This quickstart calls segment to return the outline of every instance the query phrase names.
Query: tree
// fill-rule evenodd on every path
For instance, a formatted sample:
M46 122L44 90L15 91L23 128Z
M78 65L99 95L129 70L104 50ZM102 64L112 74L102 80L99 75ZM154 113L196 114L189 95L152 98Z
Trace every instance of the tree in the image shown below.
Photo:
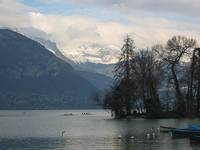
M193 51L193 52L189 69L188 74L189 74L188 83L187 97L189 112L192 115L196 114L194 113L199 113L200 103L200 48L195 48ZM195 110L195 106L196 104L196 108Z
M148 50L142 50L137 53L135 57L134 62L132 65L133 71L133 76L135 76L136 80L138 83L139 90L139 94L144 103L144 104L146 111L146 115L149 116L153 116L160 115L161 111L162 111L160 102L159 97L158 91L158 87L160 84L162 77L162 69L161 62L155 59L155 56L153 52Z
M196 68L197 68L195 73L195 77L194 77L196 81L196 94L197 108L197 112L199 116L200 108L200 48L196 48L197 53L196 64Z
M131 65L134 55L134 51L135 47L134 42L127 34L127 36L121 49L121 54L119 58L119 60L115 67L114 74L115 83L111 90L106 93L104 99L104 105L106 108L110 108L115 115L115 117L125 117L131 115L131 111L135 97L134 93L135 93L134 83L131 76L132 69Z
M104 108L106 108L111 109L111 110L113 113L116 119L117 118L122 118L127 116L127 113L125 107L126 109L126 104L123 93L124 89L123 84L115 84L111 89L111 90L107 92L104 98Z
M155 49L162 59L164 61L170 66L171 72L172 77L175 90L177 103L176 108L177 112L182 115L184 112L186 108L185 103L184 96L181 90L180 81L179 83L179 78L177 75L177 66L181 61L182 60L186 59L186 57L189 53L190 55L190 50L196 46L196 40L192 39L193 38L188 38L181 36L175 36L168 40L168 41L165 47L164 47L160 45L154 46L154 51Z
M124 40L124 44L121 50L121 55L120 55L118 63L116 64L114 73L115 75L115 80L117 83L120 88L121 86L121 98L123 99L125 106L125 110L126 115L131 115L131 101L133 97L132 95L134 92L134 84L132 80L131 81L132 63L131 65L133 58L134 60L134 53L135 45L133 40L127 35L126 39Z
M196 40L180 36L175 36L168 40L165 46L159 45L154 46L151 50L145 49L135 52L134 42L128 35L124 42L119 60L115 68L115 84L109 92L105 95L104 102L106 107L111 109L115 113L116 117L125 117L133 114L130 112L136 108L142 110L145 108L147 117L159 117L163 112L163 105L161 105L160 97L166 93L167 97L166 109L165 116L182 116L194 114L195 112L199 113L200 109L200 48L195 48L196 44ZM169 101L173 102L174 105L169 105ZM161 89L163 93L160 93Z
M116 81L120 81L124 79L126 80L130 80L131 76L130 78L131 68L131 64L134 57L134 49L136 48L134 42L134 40L129 37L129 36L128 34L125 40L124 39L124 44L122 48L121 49L121 54L119 58L118 62L115 67L114 76L114 77Z
M196 94L197 108L197 113L199 113L200 111L200 48L197 48L196 51L197 51L196 64L196 69L197 67L194 77L196 81Z

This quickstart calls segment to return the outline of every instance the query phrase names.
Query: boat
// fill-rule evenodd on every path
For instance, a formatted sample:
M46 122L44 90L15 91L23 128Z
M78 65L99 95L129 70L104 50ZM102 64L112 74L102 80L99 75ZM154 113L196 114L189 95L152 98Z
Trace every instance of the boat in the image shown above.
M65 113L64 116L72 116L74 114L70 113Z
M177 129L173 127L161 126L160 127L160 132L166 133L171 132L172 129Z
M200 142L200 136L198 135L191 135L190 137L190 141L193 142Z
M200 130L200 125L198 124L193 125L195 124L189 124L188 127L189 129L196 130Z
M200 130L193 129L187 128L183 128L185 129L171 129L172 137L189 137L194 135L199 136L200 136Z

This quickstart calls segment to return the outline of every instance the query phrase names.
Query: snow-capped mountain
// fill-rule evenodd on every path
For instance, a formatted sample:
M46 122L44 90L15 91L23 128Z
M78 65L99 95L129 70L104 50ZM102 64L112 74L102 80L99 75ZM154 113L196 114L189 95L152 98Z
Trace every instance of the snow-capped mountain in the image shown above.
M71 64L76 70L94 72L94 73L98 73L111 77L113 77L113 72L114 64L117 62L120 52L116 46L110 45L90 44L88 43L77 48L66 50L61 50L58 48L56 43L50 40L47 39L51 35L47 35L41 31L33 28L29 29L30 28L21 28L16 30L18 32L38 42L43 45L47 49L61 59Z
M83 45L78 47L76 51L70 52L65 51L64 54L64 55L72 60L77 63L87 63L85 62L93 63L108 64L112 64L117 62L120 52L117 47L116 47L112 45L107 46L96 44L93 44L89 45Z
M36 37L32 37L32 39L38 42L44 46L45 46L45 48L54 54L61 59L69 63L73 66L75 65L74 62L65 56L64 55L57 47L56 43L49 40L47 40L40 38Z
M40 38L31 38L42 44L47 49L59 58L65 61L73 66L73 67L79 74L81 76L100 89L104 89L103 90L109 87L110 84L111 86L112 80L110 77L112 77L112 73L114 66L113 64L105 64L87 63L89 62L81 63L76 63L65 56L62 53L57 47L56 43L49 40L47 40Z
M70 46L66 49L57 48L56 43L49 40L47 39L51 39L51 35L49 34L47 34L40 30L33 28L18 28L20 29L16 29L16 31L38 42L43 45L50 51L58 56L58 57L61 56L61 57L66 59L66 58L76 63L86 63L86 62L98 64L98 63L103 64L112 64L117 63L120 52L119 47L112 45L107 45L94 43L90 43L80 44L79 46L75 45L75 47L72 47Z
M85 71L103 74L110 77L114 77L113 76L114 63L116 62L119 55L119 54L118 50L114 49L114 47L106 48L107 47L102 47L99 45L92 45L92 47L83 46L78 49L77 52L72 53L68 54L65 54L58 49L56 43L49 40L47 40L40 38L35 38L35 37L31 39L33 39L37 41L41 44L45 46L46 50L47 49L61 59L71 64L76 70Z

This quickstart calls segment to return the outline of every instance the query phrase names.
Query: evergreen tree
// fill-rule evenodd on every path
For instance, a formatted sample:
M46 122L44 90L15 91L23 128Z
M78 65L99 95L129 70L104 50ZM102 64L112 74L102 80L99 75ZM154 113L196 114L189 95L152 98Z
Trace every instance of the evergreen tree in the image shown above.
M132 67L132 62L134 58L134 51L135 47L134 40L129 37L129 35L128 34L125 40L124 39L124 44L121 50L121 55L120 55L118 63L116 64L114 73L115 75L115 80L119 87L120 87L121 99L123 100L125 112L126 115L131 115L132 100L134 91L134 84L132 80L131 81Z

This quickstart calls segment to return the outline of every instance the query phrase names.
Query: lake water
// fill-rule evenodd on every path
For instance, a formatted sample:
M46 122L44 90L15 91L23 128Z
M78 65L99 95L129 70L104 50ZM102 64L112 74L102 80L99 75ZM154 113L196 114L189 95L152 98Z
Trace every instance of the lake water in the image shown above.
M200 144L192 144L189 139L173 139L170 134L164 134L156 130L161 125L180 127L184 127L188 125L188 123L200 123L200 119L151 119L115 120L110 117L110 113L103 110L35 110L33 111L22 110L18 111L0 111L0 150L161 150L195 150L200 149ZM155 129L155 137L148 138L146 135L152 127ZM91 115L84 115L81 113L88 113ZM136 137L133 139L129 138L132 136ZM73 115L63 115L71 113ZM64 131L62 135L62 131Z

